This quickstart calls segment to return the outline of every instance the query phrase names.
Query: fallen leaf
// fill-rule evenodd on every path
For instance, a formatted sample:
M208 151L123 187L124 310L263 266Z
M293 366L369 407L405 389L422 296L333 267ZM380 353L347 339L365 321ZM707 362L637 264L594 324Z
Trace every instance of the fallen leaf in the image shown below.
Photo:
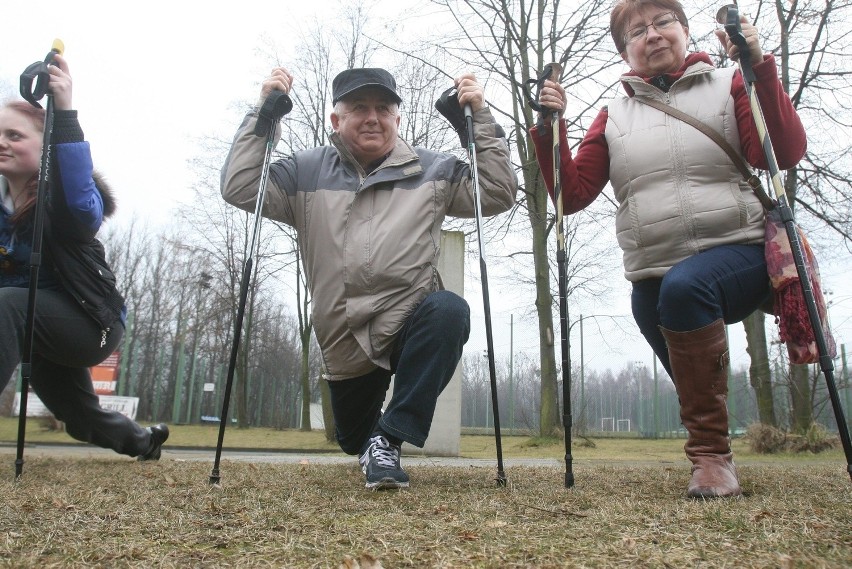
M371 555L367 553L363 553L359 556L360 568L363 569L383 569L381 562Z

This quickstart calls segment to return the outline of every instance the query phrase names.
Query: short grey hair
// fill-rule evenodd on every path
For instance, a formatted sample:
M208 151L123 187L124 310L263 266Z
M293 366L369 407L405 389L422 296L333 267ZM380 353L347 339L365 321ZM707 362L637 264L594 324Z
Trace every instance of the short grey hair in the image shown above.
M342 107L346 99L342 99L333 105L333 112L339 116L344 112ZM394 99L389 98L388 101L390 107L394 109L394 115L398 115L400 105L393 100Z

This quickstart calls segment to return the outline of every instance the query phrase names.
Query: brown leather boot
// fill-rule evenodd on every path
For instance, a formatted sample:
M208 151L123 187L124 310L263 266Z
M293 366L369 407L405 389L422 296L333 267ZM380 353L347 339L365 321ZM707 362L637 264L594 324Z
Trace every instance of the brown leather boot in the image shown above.
M687 496L691 498L710 498L740 496L741 492L732 455L728 430L727 395L727 372L729 357L724 321L720 319L703 328L686 332L674 332L660 327L668 346L671 367L680 403L681 420L689 435L684 449L693 466Z

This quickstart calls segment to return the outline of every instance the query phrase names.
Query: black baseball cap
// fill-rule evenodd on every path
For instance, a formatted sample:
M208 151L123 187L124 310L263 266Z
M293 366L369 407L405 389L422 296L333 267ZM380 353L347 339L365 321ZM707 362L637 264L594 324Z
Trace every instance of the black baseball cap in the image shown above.
M360 88L369 86L382 88L390 94L397 104L401 104L402 100L396 92L396 82L392 75L386 70L379 68L356 68L346 70L340 73L334 78L332 86L332 104L336 104L342 98Z

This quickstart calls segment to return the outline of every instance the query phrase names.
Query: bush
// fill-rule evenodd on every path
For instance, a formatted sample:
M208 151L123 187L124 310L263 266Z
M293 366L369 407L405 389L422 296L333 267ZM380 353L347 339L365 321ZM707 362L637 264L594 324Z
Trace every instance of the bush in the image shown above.
M794 435L789 438L789 449L795 452L808 452L817 453L834 448L838 445L839 439L829 434L827 430L821 425L813 423L803 435Z
M784 450L786 438L785 433L774 427L760 423L749 425L745 437L752 452L763 454L773 454Z
M780 452L808 452L817 453L837 447L839 443L838 437L832 435L821 425L813 423L804 434L788 434L774 427L758 423L749 426L746 437L751 451L760 454L770 454Z

